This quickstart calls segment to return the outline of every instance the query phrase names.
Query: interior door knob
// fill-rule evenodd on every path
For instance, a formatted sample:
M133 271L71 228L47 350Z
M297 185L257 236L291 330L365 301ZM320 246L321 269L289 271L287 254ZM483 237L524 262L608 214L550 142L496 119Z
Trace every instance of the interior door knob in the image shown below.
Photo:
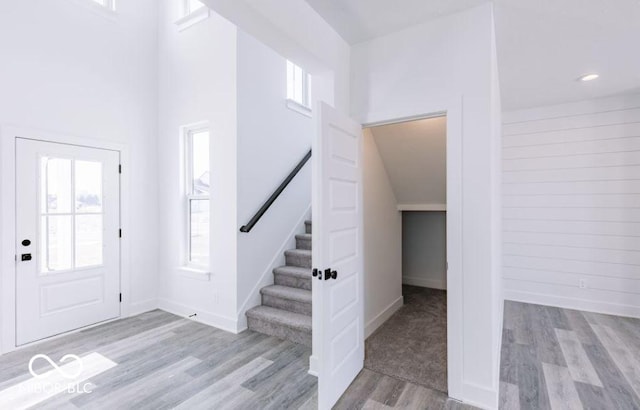
M333 279L337 279L337 271L333 270L333 272L330 268L325 270L325 280Z

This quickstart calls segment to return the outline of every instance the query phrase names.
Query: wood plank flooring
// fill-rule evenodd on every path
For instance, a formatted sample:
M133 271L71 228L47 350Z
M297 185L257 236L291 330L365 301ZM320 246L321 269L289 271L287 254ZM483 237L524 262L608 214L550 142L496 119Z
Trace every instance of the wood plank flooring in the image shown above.
M35 354L45 354L58 362L65 354L75 354L83 358L95 352L117 364L89 378L91 393L60 393L31 407L39 409L229 409L314 409L317 402L317 379L308 374L308 362L311 350L307 347L251 331L236 335L157 310L142 315L112 322L0 356L0 399L4 390L35 378L28 371L28 363ZM40 374L53 369L44 359L34 362L34 369ZM0 408L6 408L0 401Z
M640 320L545 306L506 301L505 305L500 380L500 408L507 410L534 409L538 410L585 409L640 409Z
M362 409L375 410L402 409L457 410L472 410L476 408L448 398L446 393L408 382L367 369L363 369L334 407L334 410L357 410Z

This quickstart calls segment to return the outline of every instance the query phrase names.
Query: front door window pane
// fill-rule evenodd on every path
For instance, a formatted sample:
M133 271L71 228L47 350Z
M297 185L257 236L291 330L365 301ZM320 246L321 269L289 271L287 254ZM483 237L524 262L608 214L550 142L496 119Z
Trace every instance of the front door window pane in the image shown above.
M43 265L45 271L49 272L56 271L67 270L72 268L72 227L72 216L68 215L51 215L42 217L42 226L44 227L42 248L45 252L45 256Z
M75 267L85 267L101 265L102 263L103 238L102 215L76 215L75 220Z
M102 213L102 164L99 162L79 161L75 161L75 202L76 212L81 213Z
M41 161L42 171L41 175L42 197L42 209L43 213L71 213L72 183L71 173L72 167L72 160L66 159L44 157Z

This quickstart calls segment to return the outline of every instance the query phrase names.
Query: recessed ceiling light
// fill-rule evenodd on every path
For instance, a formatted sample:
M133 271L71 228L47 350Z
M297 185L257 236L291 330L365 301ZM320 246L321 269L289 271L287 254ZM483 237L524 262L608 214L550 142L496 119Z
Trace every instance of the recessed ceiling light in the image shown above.
M578 80L584 82L592 81L600 77L598 76L600 75L593 73L595 74L587 74L580 77L579 78Z

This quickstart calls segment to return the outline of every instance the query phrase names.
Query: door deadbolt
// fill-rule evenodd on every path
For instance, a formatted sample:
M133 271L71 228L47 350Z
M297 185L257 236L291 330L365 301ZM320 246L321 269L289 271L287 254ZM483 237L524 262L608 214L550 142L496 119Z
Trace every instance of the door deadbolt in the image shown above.
M31 245L31 241L28 239L26 239L21 242L22 246L25 246L26 247Z

